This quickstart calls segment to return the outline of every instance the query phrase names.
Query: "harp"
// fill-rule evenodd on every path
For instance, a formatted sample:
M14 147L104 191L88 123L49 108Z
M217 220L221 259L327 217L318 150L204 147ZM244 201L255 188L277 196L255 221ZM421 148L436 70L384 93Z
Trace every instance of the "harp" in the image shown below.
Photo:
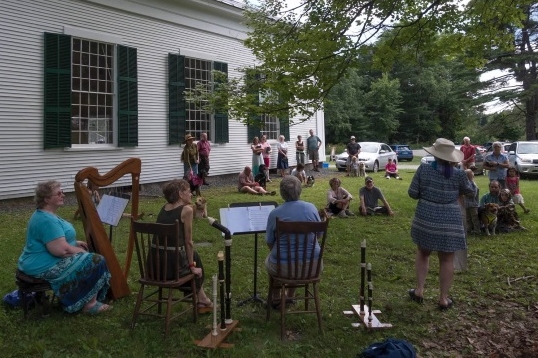
M81 170L76 174L74 186L86 238L89 247L91 251L98 253L105 257L106 262L111 274L110 289L109 293L113 299L117 299L129 295L130 291L127 281L132 258L134 240L132 230L130 230L126 258L123 269L120 264L112 246L87 187L83 183L87 180L100 187L108 186L112 184L125 176L131 175L131 216L136 220L138 216L139 192L139 181L141 170L141 160L138 158L131 158L126 160L105 174L100 175L97 168L93 167L88 167Z

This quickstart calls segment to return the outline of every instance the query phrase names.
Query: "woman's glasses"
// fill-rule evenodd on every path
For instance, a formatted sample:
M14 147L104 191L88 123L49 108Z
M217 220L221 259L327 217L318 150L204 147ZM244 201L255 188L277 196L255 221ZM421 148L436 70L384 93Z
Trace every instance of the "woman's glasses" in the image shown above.
M59 190L56 194L59 198L60 197L63 195L64 195L64 191L63 190Z

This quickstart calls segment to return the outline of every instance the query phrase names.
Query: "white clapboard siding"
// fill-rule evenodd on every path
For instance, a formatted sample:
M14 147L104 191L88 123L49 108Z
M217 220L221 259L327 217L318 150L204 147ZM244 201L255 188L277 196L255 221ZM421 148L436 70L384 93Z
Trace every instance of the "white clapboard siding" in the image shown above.
M183 176L183 166L180 160L181 149L179 145L168 146L168 112L167 53L178 53L182 49L209 54L219 61L228 63L230 76L238 76L237 68L254 64L255 60L251 53L243 47L242 41L246 36L239 9L219 1L111 0L1 0L0 5L0 200L19 197L32 196L36 182L53 179L60 180L67 191L73 191L73 180L76 173L87 166L95 166L104 174L127 158L138 157L142 160L141 183L157 183ZM139 123L139 145L135 148L120 148L108 150L43 149L43 32L64 33L64 26L106 34L119 39L121 44L136 48L138 57ZM238 173L252 161L246 126L230 119L230 143L212 145L210 175ZM301 134L305 140L311 127L323 139L323 118L321 113L318 119L290 127L290 165L295 163L293 144L297 135ZM271 168L276 164L276 151L274 149Z

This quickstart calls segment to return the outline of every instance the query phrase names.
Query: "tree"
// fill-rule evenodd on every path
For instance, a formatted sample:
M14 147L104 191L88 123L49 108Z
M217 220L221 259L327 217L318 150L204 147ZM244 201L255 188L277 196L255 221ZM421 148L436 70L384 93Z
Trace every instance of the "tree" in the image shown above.
M254 53L261 63L258 67L262 72L279 74L264 82L269 88L278 89L288 101L290 115L297 113L307 116L320 107L330 91L340 80L350 67L356 67L368 44L380 35L388 32L384 45L378 47L373 55L373 62L378 69L388 71L398 59L416 60L418 54L427 60L445 56L465 56L465 64L475 68L483 68L494 53L506 53L514 50L516 33L508 31L509 25L518 28L530 28L530 26L521 27L526 20L525 9L533 6L533 2L517 0L472 0L465 5L456 0L405 1L397 0L325 0L303 0L300 6L287 11L280 0L265 0L259 8L251 8L246 11L247 23L252 29L246 44ZM527 137L533 130L532 121L534 108L530 108L527 102L526 109L528 113ZM521 58L519 69L529 67L528 59ZM416 120L429 122L430 118L421 117ZM528 88L535 88L532 80ZM529 45L524 52L529 55ZM285 84L278 82L285 78Z
M364 92L367 88L367 82L363 77L359 76L356 70L350 69L345 77L336 85L332 89L328 94L326 99L324 108L325 116L326 140L329 143L347 142L351 133L361 140L367 133L368 126L365 122L364 116L366 96Z
M381 78L372 83L371 89L366 96L366 103L367 117L369 120L369 129L368 133L370 137L369 139L385 142L389 141L389 139L396 131L399 126L398 115L403 111L400 107L402 101L402 97L400 93L400 82L396 79L390 80L388 74L384 74Z

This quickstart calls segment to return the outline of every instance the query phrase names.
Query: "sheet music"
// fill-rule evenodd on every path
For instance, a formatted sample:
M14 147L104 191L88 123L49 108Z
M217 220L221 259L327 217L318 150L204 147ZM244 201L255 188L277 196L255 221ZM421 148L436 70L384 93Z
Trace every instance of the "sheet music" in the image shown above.
M269 214L275 207L272 205L267 206L253 206L245 207L223 208L220 209L220 215L222 224L228 228L231 234L237 233L262 232L266 230L267 222Z
M97 211L102 222L113 226L117 226L128 204L129 200L125 198L107 195L103 195L99 204L97 207Z

